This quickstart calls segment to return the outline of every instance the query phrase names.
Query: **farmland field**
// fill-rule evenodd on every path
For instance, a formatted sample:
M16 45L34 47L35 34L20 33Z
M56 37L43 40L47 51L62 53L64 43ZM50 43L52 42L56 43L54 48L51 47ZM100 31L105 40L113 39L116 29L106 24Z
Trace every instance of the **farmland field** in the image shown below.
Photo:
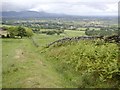
M119 52L120 54L119 47L120 42L119 29L117 23L117 16L79 16L52 14L44 12L28 11L13 12L3 12L3 21L1 21L3 25L0 25L0 38L1 56L2 60L0 64L2 70L0 71L2 75L2 81L0 81L2 84L2 88L120 88L120 71Z
M28 38L18 39L2 39L2 69L3 67L2 73L3 77L2 84L4 88L9 88L7 87L16 88L25 88L33 87L31 88L52 87L52 88L59 87L68 87L66 88L75 87L81 87L81 85L87 87L115 87L110 85L112 84L106 83L102 83L102 81L99 81L96 85L91 85L91 81L90 83L83 81L83 76L85 74L78 73L81 72L86 73L82 71L77 71L75 70L80 70L74 66L77 61L75 63L74 59L75 60L81 61L82 61L83 65L86 65L85 62L87 63L89 60L84 62L83 60L86 58L86 61L88 56L92 58L94 56L95 52L95 46L98 51L98 56L99 54L101 58L100 58L96 56L94 58L100 62L99 60L102 60L102 57L105 57L109 55L108 58L104 58L106 64L107 63L108 63L107 59L111 60L111 62L115 65L117 61L117 55L118 51L117 46L116 44L109 44L109 43L104 46L104 42L98 41L101 45L96 47L96 45L92 42L90 40L88 44L87 42L89 41L82 41L78 43L74 43L69 45L65 45L60 47L57 47L45 48L46 44L47 44L58 39L65 37L64 34L59 35L55 35L35 34L32 38L39 46L40 47L36 47L33 43L32 40ZM80 34L79 31L65 31L66 32L68 36L74 36ZM81 60L80 59L79 55L82 55L80 54L84 50L85 57L81 58ZM116 70L117 70L117 67L109 67ZM94 67L95 68L99 68L99 64L98 62L98 66ZM104 67L108 68L105 63ZM112 50L108 49L110 48L115 48ZM95 64L91 62L91 66ZM79 66L81 67L79 68L84 68L86 67ZM114 72L114 70L112 71L110 70L109 72ZM90 78L89 76L87 80L91 79ZM89 70L89 68L86 68L87 69L85 70ZM68 71L67 67L68 68L70 69ZM73 32L73 34L69 33ZM113 82L116 83L117 85L117 82ZM109 53L107 54L105 54L105 53ZM68 65L71 64L71 66ZM80 82L80 81L82 81L84 82ZM104 52L103 56L102 55ZM113 58L114 60L111 59ZM106 75L108 74L107 72Z
M51 42L60 38L64 37L64 35L59 35L61 36L55 35L47 35L43 34L39 35L35 34L33 38L37 44L39 44L40 47L36 48L31 40L27 38L21 39L2 39L2 53L3 71L2 69L3 75L3 79L2 84L4 88L11 87L21 88L22 87L66 87L64 83L63 83L64 81L61 76L61 75L58 74L52 66L50 62L46 61L46 58L40 53L43 47L47 44ZM68 32L70 32L69 30ZM51 82L52 80L52 84Z
M2 43L3 45L3 53L2 57L3 61L3 77L2 84L4 88L11 87L18 88L27 87L25 88L32 87L64 87L61 85L64 85L61 80L61 76L57 74L52 66L49 62L48 63L42 55L41 57L40 51L39 49L35 47L29 39L21 39L23 40L17 39L3 39ZM51 82L52 80L52 84Z

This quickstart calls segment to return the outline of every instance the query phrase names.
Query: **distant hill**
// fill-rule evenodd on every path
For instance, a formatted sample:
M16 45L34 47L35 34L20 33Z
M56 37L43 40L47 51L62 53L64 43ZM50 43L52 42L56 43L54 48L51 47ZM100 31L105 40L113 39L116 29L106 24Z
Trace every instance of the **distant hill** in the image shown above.
M62 14L50 13L44 12L30 11L22 11L18 12L14 11L4 11L0 13L2 13L2 17L0 14L0 18L1 16L3 20L10 19L26 19L33 18L31 19L36 18L40 18L44 19L42 18L46 19L46 18L50 19L55 18L53 19L57 18L61 18L65 20L79 20L77 21L82 20L86 20L84 19L89 20L93 20L100 19L101 20L112 21L112 19L115 19L115 23L117 19L117 16L81 16L77 15L79 16L75 15L70 15Z
M2 17L5 18L40 18L53 17L63 17L68 15L61 14L49 13L43 12L29 11L24 11L18 12L14 11L10 11L6 12L8 11L4 12L6 11L2 12Z

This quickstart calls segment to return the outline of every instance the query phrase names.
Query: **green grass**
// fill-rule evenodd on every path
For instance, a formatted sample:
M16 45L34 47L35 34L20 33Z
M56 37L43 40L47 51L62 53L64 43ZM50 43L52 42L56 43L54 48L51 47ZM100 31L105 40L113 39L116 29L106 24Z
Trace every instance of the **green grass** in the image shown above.
M5 27L3 26L8 27L12 27L10 26L15 27L12 25L4 25L0 24L0 27Z
M91 28L93 27L89 28L89 30L100 30L100 28Z
M0 53L1 51L0 56L0 88L2 88L2 40L0 38Z
M38 48L35 47L30 40L25 38L26 39L3 39L2 43L3 47L2 49L3 49L2 61L3 71L2 69L3 75L2 73L3 78L2 85L3 83L3 88L32 88L39 87L43 88L48 87L64 87L64 84L61 78L62 78L59 74L55 72L54 68L52 67L51 63L47 62L43 56L41 54Z
M84 31L77 31L69 30L65 30L64 33L63 33L59 35L54 34L54 35L38 34L35 34L33 37L34 40L36 40L34 41L38 43L38 45L43 47L44 46L45 46L50 43L56 40L61 39L67 37L73 37L85 35Z
M85 32L84 31L80 31L70 30L65 30L65 32L64 32L66 36L71 37L80 36L85 35Z
M72 30L64 30L64 34L61 35L64 36L78 36L85 35L85 31ZM53 30L55 29L42 29L39 31L44 31ZM81 28L79 29L85 30L87 28Z
M65 34L56 35L36 34L32 37L35 42L40 46L36 48L31 40L31 39L26 38L20 39L2 39L2 82L3 88L43 88L50 87L48 88L65 87L69 88L78 87L112 87L111 84L113 84L113 81L109 81L112 83L108 84L100 82L94 82L94 86L92 83L94 81L92 77L91 73L85 73L86 70L94 70L94 65L96 69L103 65L101 64L96 62L95 64L90 61L89 57L94 59L96 61L100 62L100 60L105 60L105 63L102 68L105 66L105 67L117 70L115 67L116 65L117 45L115 44L108 44L110 43L105 44L104 42L99 41L95 42L87 41L82 41L78 43L65 44L61 46L57 46L48 48L43 48L49 43L64 37L71 37L85 35L83 31L79 31L65 30ZM87 68L84 70L86 63L91 65L91 69ZM96 54L96 50L98 51L97 56ZM108 62L111 60L112 64ZM106 71L109 73L114 73L112 72ZM111 65L114 64L113 66Z
M8 87L15 88L23 88L28 87L26 88L35 87L69 87L72 86L67 83L69 82L64 81L62 75L56 72L55 68L51 67L54 65L50 62L48 62L44 56L44 52L43 54L41 53L44 46L49 43L64 37L72 36L76 36L81 34L81 31L80 33L73 31L69 30L65 30L65 33L67 34L55 35L37 34L36 34L32 37L34 40L39 46L40 47L36 48L31 40L27 38L19 39L2 39L2 76L3 81L2 82L3 88L10 88ZM73 34L70 34L71 33Z
M84 31L88 28L78 28L79 31Z
M40 47L43 46L41 47L45 46L51 42L52 42L59 39L65 37L61 35L63 34L59 35L53 35L39 34L35 34L33 37L33 38L35 41L36 42L37 42Z

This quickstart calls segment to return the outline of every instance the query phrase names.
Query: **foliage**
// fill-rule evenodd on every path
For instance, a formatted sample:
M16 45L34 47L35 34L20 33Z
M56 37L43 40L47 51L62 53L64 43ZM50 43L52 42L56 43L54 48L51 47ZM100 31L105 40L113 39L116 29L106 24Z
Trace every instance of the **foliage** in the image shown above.
M31 29L30 28L26 28L26 36L28 37L32 37L33 35L33 33Z
M55 34L55 31L46 31L47 36L48 35L52 35Z
M31 29L22 27L18 26L20 27L9 27L7 31L9 32L11 38L15 38L15 36L20 36L21 38L25 36L30 37L34 34L33 33Z
M41 30L36 28L31 30L35 33L39 33L40 31Z
M19 26L19 28L18 26L16 30L18 31L17 36L20 36L22 38L24 36L26 36L26 32L25 28Z
M108 88L119 87L119 81L120 71L119 69L120 65L118 61L118 54L119 52L118 47L116 44L112 43L105 43L104 41L99 40L95 41L81 41L78 43L77 44L75 43L74 42L68 45L60 46L62 47L57 47L57 46L53 48L53 47L49 49L49 50L47 53L49 59L54 61L51 62L55 62L56 66L55 66L60 73L67 73L70 71L74 77L73 76L72 78L68 73L67 76L67 77L71 77L71 81L76 81L76 86L78 83L78 87L106 87ZM76 76L77 78L78 79L74 78ZM78 74L75 74L76 73Z
M51 35L55 34L59 35L65 31L63 30L48 30L44 31L41 31L41 33L46 33L47 35Z
M99 29L101 30L97 30L93 29L93 30L86 29L85 34L89 36L105 36L116 35L118 33L117 29L114 28L110 29L104 28Z
M17 35L18 35L17 27L9 27L9 29L7 30L9 33L11 38L13 38Z

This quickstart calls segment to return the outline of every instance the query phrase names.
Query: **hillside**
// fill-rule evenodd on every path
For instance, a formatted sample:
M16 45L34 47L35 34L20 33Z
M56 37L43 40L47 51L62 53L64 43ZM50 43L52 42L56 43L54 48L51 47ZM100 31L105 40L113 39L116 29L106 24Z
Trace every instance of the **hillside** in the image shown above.
M84 88L111 88L120 87L119 85L120 85L119 73L118 52L119 54L118 47L115 43L105 43L105 42L98 39L99 40L82 40L78 42L68 42L61 44L56 44L48 48L44 46L49 43L59 39L63 37L62 35L58 36L59 35L39 35L35 34L33 38L34 42L38 44L39 46L40 47L36 47L33 43L32 39L25 38L21 39L3 39L2 42L3 45L2 50L3 55L2 56L3 61L2 72L3 78L2 82L3 88L54 88L58 87L71 88L79 88L77 87Z
M22 11L18 12L14 11L7 11L9 12L5 11L7 12L3 11L2 13L2 17L5 18L42 18L40 17L45 18L50 18L55 17L53 18L58 17L62 17L67 16L62 14L49 13L43 12L29 11Z
M118 47L116 44L112 43L105 43L105 42L98 39L99 40L82 40L77 43L75 42L68 42L61 44L63 45L59 44L59 43L49 48L48 49L46 52L46 56L48 61L52 62L56 70L59 74L63 76L65 81L69 82L69 83L72 87L89 88L111 88L120 87L119 68L120 65L118 61L118 54L119 52Z

